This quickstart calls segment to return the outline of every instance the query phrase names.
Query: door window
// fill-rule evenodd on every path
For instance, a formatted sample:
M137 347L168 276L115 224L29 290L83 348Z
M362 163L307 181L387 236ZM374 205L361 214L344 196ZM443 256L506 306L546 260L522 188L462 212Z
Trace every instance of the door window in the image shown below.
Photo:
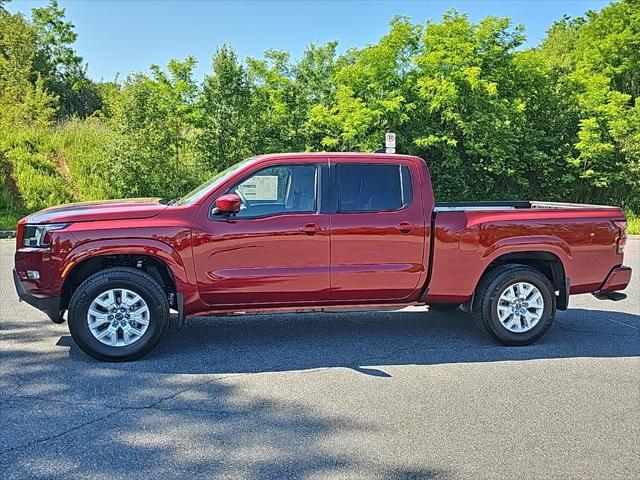
M337 169L338 183L338 212L362 212L391 211L398 210L410 204L413 196L410 173L407 166L374 164L340 164Z
M279 165L260 170L247 178L230 190L238 194L242 200L241 211L235 216L240 218L253 217L260 217L291 213L311 213L316 211L316 186L317 178L315 165Z

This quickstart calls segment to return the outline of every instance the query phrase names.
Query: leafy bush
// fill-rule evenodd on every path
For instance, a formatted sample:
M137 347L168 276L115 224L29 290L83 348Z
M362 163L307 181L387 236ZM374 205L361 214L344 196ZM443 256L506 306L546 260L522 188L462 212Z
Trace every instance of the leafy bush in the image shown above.
M36 211L49 206L72 201L74 198L70 191L71 186L60 174L57 166L52 143L52 134L49 130L33 129L22 129L18 135L8 140L4 155L6 161L10 162L13 177L24 207L27 211Z
M19 194L12 206L30 211L63 201L142 196L176 197L232 163L255 154L292 151L370 151L381 146L385 131L397 132L399 152L423 156L431 170L438 200L538 199L620 205L631 215L630 228L635 230L640 206L640 15L636 0L622 0L577 19L564 18L551 27L538 47L523 49L524 30L506 18L487 17L476 22L451 9L438 21L419 25L402 16L391 19L389 31L374 44L339 55L336 42L309 46L297 62L286 52L267 50L262 59L240 59L229 45L213 53L211 71L200 85L193 78L195 59L171 60L165 70L153 64L147 73L132 74L122 82L92 83L78 67L83 63L72 47L76 34L55 1L35 11L31 21L0 8L0 150Z
M627 225L628 233L634 235L640 235L640 216L639 216L632 212L627 212L626 217L627 215Z

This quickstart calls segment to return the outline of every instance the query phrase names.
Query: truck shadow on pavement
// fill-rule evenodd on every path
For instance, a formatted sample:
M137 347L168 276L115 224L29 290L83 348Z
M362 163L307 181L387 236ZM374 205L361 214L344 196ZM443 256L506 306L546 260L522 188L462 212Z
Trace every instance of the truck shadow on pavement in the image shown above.
M306 370L333 367L349 368L375 382L394 376L392 366L584 357L623 357L640 355L640 315L576 309L559 313L557 324L538 344L512 349L493 344L475 326L470 315L459 313L402 312L194 318L179 332L173 324L164 342L153 352L139 361L119 364L97 362L80 351L67 334L66 325L54 325L46 321L2 322L3 355L0 368L0 466L5 478L76 478L97 477L156 478L211 478L219 474L232 478L277 478L340 477L408 479L453 479L459 466L440 463L430 469L431 458L421 459L422 468L416 468L409 450L406 457L363 458L332 439L357 438L364 442L380 441L379 426L367 416L326 411L270 386L270 378L246 380L242 373ZM305 385L311 395L313 385Z
M389 377L389 372L370 366L415 365L586 357L623 357L640 355L640 316L626 313L576 309L559 313L552 330L536 344L522 347L506 347L493 343L476 326L470 314L459 312L369 312L334 314L292 314L225 317L189 318L184 329L178 331L174 323L160 346L143 360L146 368L165 373L201 374L246 373L301 370L334 367L348 367L368 376ZM71 359L94 362L77 348L69 338L65 343L71 347Z
M361 417L353 418L320 410L288 396L269 395L261 386L256 389L232 382L237 375L190 375L197 372L263 371L258 357L251 359L258 350L271 359L264 368L307 368L305 363L298 365L295 356L302 358L319 331L303 333L304 329L328 328L337 321L336 337L355 335L362 319L343 321L329 316L318 326L308 317L291 330L291 318L280 318L268 328L264 318L250 317L247 322L228 319L200 319L178 333L174 328L161 349L139 361L119 364L98 362L83 354L65 333L67 327L43 321L2 321L0 328L3 349L0 373L0 469L3 479L147 478L261 478L290 479L341 477L346 471L358 478L445 480L455 478L445 469L413 466L381 459L359 457L330 439L338 436L376 438L378 426ZM314 365L323 358L340 359L341 354L318 353ZM320 335L319 349L325 349L328 337ZM377 334L382 322L369 334ZM335 347L344 348L341 340Z

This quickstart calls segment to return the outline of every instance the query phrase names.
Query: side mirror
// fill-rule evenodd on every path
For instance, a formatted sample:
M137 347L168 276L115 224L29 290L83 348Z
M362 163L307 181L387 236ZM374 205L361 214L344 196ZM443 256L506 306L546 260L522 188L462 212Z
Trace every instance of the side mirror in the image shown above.
M224 214L234 214L240 211L241 203L241 198L237 194L233 193L230 193L219 196L216 200L215 203L215 209L213 213Z

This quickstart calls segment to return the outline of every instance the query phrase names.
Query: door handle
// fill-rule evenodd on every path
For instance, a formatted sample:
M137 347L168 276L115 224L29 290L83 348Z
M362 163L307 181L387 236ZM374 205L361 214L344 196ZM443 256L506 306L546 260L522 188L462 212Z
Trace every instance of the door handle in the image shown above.
M299 228L299 231L304 233L308 235L313 235L319 231L319 230L316 224L310 223L304 226Z
M394 227L402 233L408 233L413 229L416 227L414 225L407 221L403 221L398 226Z

